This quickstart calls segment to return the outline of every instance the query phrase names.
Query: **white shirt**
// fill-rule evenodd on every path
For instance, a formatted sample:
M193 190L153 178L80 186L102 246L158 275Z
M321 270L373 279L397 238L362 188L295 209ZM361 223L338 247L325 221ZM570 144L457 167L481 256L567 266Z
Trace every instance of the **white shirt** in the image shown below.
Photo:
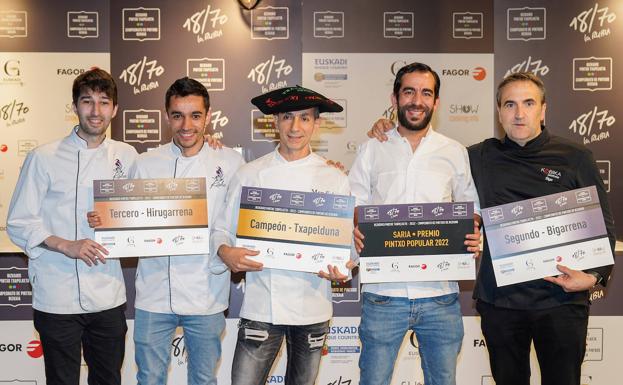
M247 272L245 292L240 316L252 320L283 325L305 325L327 321L332 317L332 294L330 281L321 278L313 273L290 271L275 269L265 269L258 272ZM302 159L290 162L284 159L277 150L241 167L230 184L224 213L217 219L212 237L212 243L215 251L223 244L230 246L235 245L235 236L237 227L241 188L244 186L350 195L349 183L345 174L333 167L327 165L325 159L313 153Z
M68 137L39 147L29 153L23 165L9 208L7 222L7 232L13 242L29 256L29 276L33 291L33 308L40 311L59 314L73 314L95 312L110 309L122 304L126 301L124 280L119 260L109 258L105 264L100 263L91 267L81 260L70 258L61 253L50 250L42 244L45 239L53 235L72 241L86 238L93 239L94 230L90 228L86 219L86 213L93 209L93 180L127 178L128 170L134 164L137 154L133 147L124 143L106 139L96 148L88 149L86 142L77 135L75 127Z
M157 257L144 257L139 259L136 277L136 308L150 312L186 315L209 315L224 311L228 306L230 279L229 272L216 275L210 271L210 254ZM226 148L215 150L206 145L202 147L199 153L190 157L183 156L179 148L171 142L154 150L141 154L136 163L135 178L176 178L205 177L206 181L208 208L208 228L212 227L225 199L228 184L235 172L244 162L241 155L232 149Z
M422 203L461 201L474 201L475 211L479 212L478 197L471 174L467 151L461 144L436 132L429 126L428 131L414 152L406 138L402 137L396 128L387 133L389 140L383 143L373 138L362 145L349 173L352 194L356 197L356 205ZM363 291L393 297L423 298L439 296L459 291L457 282L435 281L433 282L415 282L364 284Z

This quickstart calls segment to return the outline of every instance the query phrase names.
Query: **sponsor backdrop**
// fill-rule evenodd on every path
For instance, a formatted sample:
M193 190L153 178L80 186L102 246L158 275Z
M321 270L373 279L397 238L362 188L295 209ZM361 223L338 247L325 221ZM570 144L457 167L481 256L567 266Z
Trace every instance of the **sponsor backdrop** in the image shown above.
M0 335L0 383L44 384L40 342L30 320L32 295L27 272L27 260L6 238L6 211L24 157L32 148L67 134L77 121L71 110L70 86L75 76L94 65L110 71L119 85L120 109L111 126L111 137L130 143L141 152L170 141L164 109L164 93L173 80L186 75L201 81L210 91L212 107L211 132L252 160L272 150L278 137L271 118L254 109L248 100L255 95L279 87L302 84L339 101L345 111L327 115L312 144L315 151L350 166L367 129L379 116L394 117L389 98L395 73L403 65L416 60L430 64L441 75L441 101L433 122L435 129L468 145L497 134L494 101L494 85L508 73L527 69L541 75L549 89L547 125L552 132L588 146L595 154L617 220L623 220L623 197L616 171L623 166L623 153L615 150L623 139L617 138L616 101L623 99L615 75L622 72L623 58L617 49L623 42L623 1L568 1L562 9L555 1L474 0L468 3L446 0L435 2L397 0L378 2L316 0L312 2L264 0L254 10L245 10L236 0L192 0L174 3L162 0L59 1L27 0L3 0L0 4L0 241L0 316L3 325ZM623 319L623 280L614 278L607 291L599 289L592 293L593 304L582 384L605 385L617 383L616 358L623 354L623 334L617 327ZM324 349L318 385L358 384L360 292L357 274L353 282L334 287L335 315ZM471 385L492 384L485 346L471 299L472 282L462 282L461 302L465 317L465 337L458 367L459 384ZM243 276L233 276L231 301L218 382L227 385L236 336L237 317L245 285ZM408 332L396 364L393 385L423 385L416 339ZM123 260L128 291L129 327L124 383L135 384L132 336L135 259ZM170 384L186 382L186 356L181 329L173 344ZM284 357L278 359L267 383L284 383ZM539 383L537 366L534 358L533 384Z

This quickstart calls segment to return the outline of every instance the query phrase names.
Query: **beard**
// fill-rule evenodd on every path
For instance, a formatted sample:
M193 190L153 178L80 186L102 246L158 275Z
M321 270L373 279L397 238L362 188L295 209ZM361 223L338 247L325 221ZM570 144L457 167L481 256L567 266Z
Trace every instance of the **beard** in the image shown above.
M422 105L418 106L414 104L406 104L408 105L398 106L398 111L397 115L400 125L407 129L411 131L419 131L426 128L429 124L432 117L432 111L427 107ZM413 123L406 117L407 110L416 108L424 111L424 116L419 123Z

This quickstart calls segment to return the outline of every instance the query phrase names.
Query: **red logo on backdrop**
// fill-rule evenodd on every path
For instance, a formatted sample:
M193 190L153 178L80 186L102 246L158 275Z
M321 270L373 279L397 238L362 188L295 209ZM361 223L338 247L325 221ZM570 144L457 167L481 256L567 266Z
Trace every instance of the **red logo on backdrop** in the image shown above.
M5 144L1 144L3 145L0 145L0 151L3 152L7 152L8 148L9 147Z
M35 358L39 358L43 355L43 351L41 343L39 340L33 340L28 343L27 348L27 353L30 357Z
M302 254L300 253L296 253L295 257L297 258L295 259L300 259L302 258Z
M477 67L473 69L472 74L474 79L478 81L481 81L485 79L486 77L486 72L485 68L481 67Z
M161 244L162 243L162 239L160 238L156 238L156 242L157 244Z
M422 264L421 266L422 270L424 270L428 267L427 266L426 264Z
M561 262L562 261L562 257L561 256L557 256L556 258L556 262Z

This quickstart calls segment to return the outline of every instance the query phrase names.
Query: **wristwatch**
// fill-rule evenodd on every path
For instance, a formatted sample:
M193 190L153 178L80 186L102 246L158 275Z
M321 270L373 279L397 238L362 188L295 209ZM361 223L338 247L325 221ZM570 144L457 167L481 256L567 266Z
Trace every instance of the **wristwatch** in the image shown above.
M603 282L603 277L598 272L594 271L589 271L588 273L596 278L596 281L594 285L592 286L594 287Z

